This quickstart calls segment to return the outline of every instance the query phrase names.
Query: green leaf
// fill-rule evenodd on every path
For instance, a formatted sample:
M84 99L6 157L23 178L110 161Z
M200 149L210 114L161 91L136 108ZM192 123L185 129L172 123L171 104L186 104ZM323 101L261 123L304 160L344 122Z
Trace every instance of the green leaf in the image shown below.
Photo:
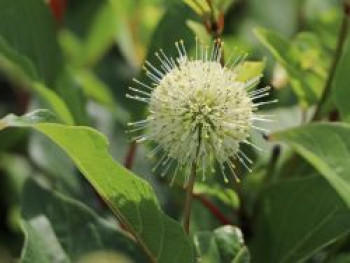
M195 0L197 1L189 0L183 0L183 4L184 3L190 7L195 13L203 18L203 17L207 17L214 13L215 20L219 16L217 15L226 13L226 12L235 1L236 0L216 0L212 1L212 9L208 3L208 1L204 0Z
M34 90L38 93L41 98L45 100L48 104L48 108L53 110L60 118L63 122L69 125L73 125L74 124L74 120L65 102L53 91L47 88L47 87L40 83L33 83L32 86L33 90Z
M332 50L336 47L336 43L338 38L338 33L340 26L343 13L343 7L342 2L330 0L323 1L315 0L306 0L304 6L304 22L306 27L309 28L318 35L323 43L328 49Z
M103 1L104 3L98 7L98 11L94 15L86 33L86 37L80 38L71 31L67 29L61 31L59 35L59 41L62 48L70 63L79 68L84 67L91 67L95 65L112 45L114 42L118 32L119 25L119 21L116 10L113 7L109 1Z
M86 108L87 106L86 104L87 102L82 89L78 84L76 79L74 77L72 70L65 69L62 74L58 78L55 84L55 88L59 96L66 102L67 106L72 114L74 118L76 125L89 125L90 121Z
M83 55L84 47L82 41L72 32L67 29L62 29L59 33L58 38L63 54L67 61L75 67L81 67L84 54Z
M331 60L331 56L323 47L319 37L315 33L307 32L301 32L292 40L291 45L292 43L291 52L292 56L297 59L299 68L303 71L309 71L313 73L321 79L325 80L328 75L328 65L330 65Z
M27 127L33 124L34 123L53 123L57 122L57 119L55 114L54 114L48 110L37 110L22 116L20 117L19 117L13 114L10 114L6 116L2 119L0 119L0 131L6 128L11 127Z
M16 118L12 116L6 117L0 121L0 129L12 126L24 126L31 127L47 136L65 151L74 162L79 169L85 176L108 205L116 216L134 237L151 259L160 262L193 262L192 248L190 241L179 224L164 214L160 207L153 190L147 182L133 174L128 170L114 161L108 152L108 141L104 136L92 128L77 126L69 126L53 123L42 123L43 118L47 111L38 112Z
M74 164L67 156L64 151L57 147L54 142L53 142L41 133L31 133L29 138L28 145L28 153L31 157L31 162L35 164L36 168L40 168L38 172L44 173L48 180L54 184L54 188L59 191L72 197L80 197L84 194L83 189L84 189L79 176L77 176L77 171ZM21 130L20 128L15 130Z
M248 81L261 75L262 75L263 72L265 68L265 61L260 62L252 61L246 61L248 62L243 62L239 69L238 73L236 74L239 76L237 80L243 82Z
M117 229L113 223L104 220L100 218L91 210L81 203L55 192L53 192L40 186L32 180L28 180L24 188L22 203L22 214L25 221L25 225L29 226L34 234L42 236L39 239L46 239L50 234L42 229L44 221L51 231L51 240L47 240L46 244L52 245L56 241L56 250L60 247L55 256L69 259L69 262L76 262L82 257L93 252L111 250L124 254L140 262L145 261L144 257L137 248L135 242L122 231ZM32 237L28 236L26 241L35 242ZM23 260L27 258L25 251ZM29 250L26 247L24 251Z
M235 208L239 207L239 199L236 193L233 189L227 188L223 188L222 186L218 185L212 185L211 183L210 187L208 184L197 182L194 187L194 193L197 194L203 194L215 197L216 198L228 206L232 207L230 208Z
M207 15L209 14L211 10L210 11L210 6L209 6L207 1L203 0L194 1L192 0L183 0L183 4L184 3L190 7L196 14L200 16Z
M25 238L24 245L22 249L21 260L22 263L30 263L34 262L39 263L45 263L58 262L67 263L69 262L68 258L64 254L56 238L52 234L52 229L47 219L43 216L41 216L32 221L28 222L24 220L22 222L22 230L24 234Z
M75 76L77 80L84 92L86 96L94 100L99 103L108 107L112 110L115 110L116 105L114 100L114 96L113 95L106 84L101 81L95 74L88 70L80 70L76 72Z
M350 105L348 101L350 94L349 88L350 74L349 76L350 68L350 31L349 29L347 39L343 49L343 53L336 70L336 74L334 82L334 101L342 117L345 121L350 122Z
M237 1L235 0L216 0L215 3L215 4L218 9L219 10L224 13L226 13L231 6Z
M273 134L271 138L281 140L286 142L317 169L334 188L348 206L350 209L350 178L349 176L350 164L349 160L350 156L350 126L346 124L337 123L329 124L313 124Z
M245 263L250 262L250 257L247 248L244 243L243 237L241 232L238 228L231 226L227 225L216 229L214 232L201 232L195 235L194 242L196 247L197 253L200 259L200 262L205 263L233 262L234 263Z
M212 37L207 31L205 27L202 23L192 20L187 20L186 22L187 26L191 29L193 33L199 40L201 44L205 45L209 45L213 43Z
M350 253L342 252L339 254L334 256L334 257L331 262L334 263L349 263L350 261Z
M23 72L21 75L25 74L27 77L33 80L38 80L39 78L36 70L34 65L33 64L28 58L24 56L19 54L17 51L10 47L9 43L7 43L5 39L0 35L0 69L3 71L7 71L14 67L14 65L18 66Z
M99 10L95 16L90 27L87 39L85 44L84 42L84 65L93 65L103 56L106 51L113 43L117 34L118 29L119 25L119 20L115 11L110 2L106 0L106 2Z
M255 33L261 42L267 47L274 57L286 70L291 77L291 81L292 87L294 91L298 97L299 101L303 107L310 105L316 102L320 96L322 89L318 80L314 75L304 71L298 65L299 61L293 52L293 46L286 40L277 34L267 29L260 28L255 30Z
M0 34L12 48L16 50L19 54L27 56L29 60L33 63L41 80L50 85L54 82L62 67L62 59L60 50L56 39L54 23L52 16L45 2L41 0L18 0L14 1L10 0L0 0Z
M252 262L265 262L288 263L303 262L317 251L326 246L334 242L339 238L350 232L350 211L348 207L337 194L321 176L314 176L312 177L285 180L275 184L267 189L260 198L261 202L261 212L255 232L256 233L249 245L252 257Z

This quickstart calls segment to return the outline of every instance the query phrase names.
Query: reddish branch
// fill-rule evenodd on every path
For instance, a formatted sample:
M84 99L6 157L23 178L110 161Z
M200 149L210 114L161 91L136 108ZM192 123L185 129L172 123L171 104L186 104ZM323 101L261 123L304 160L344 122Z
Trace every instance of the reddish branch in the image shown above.
M131 169L133 165L135 157L137 146L137 144L134 140L130 145L124 162L124 166L128 169Z
M67 4L67 0L50 0L49 3L50 8L58 24L61 24L63 20L63 19Z
M199 200L211 213L214 217L224 225L232 224L230 220L221 212L215 204L214 204L208 199L202 195L198 194L193 194L193 196Z

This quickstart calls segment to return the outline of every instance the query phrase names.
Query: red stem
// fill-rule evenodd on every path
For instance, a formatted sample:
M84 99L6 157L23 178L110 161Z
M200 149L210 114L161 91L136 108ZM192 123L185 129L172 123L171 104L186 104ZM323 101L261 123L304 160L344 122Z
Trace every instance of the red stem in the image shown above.
M67 0L50 0L49 2L50 8L55 18L57 23L60 24L62 23L65 11L67 4Z
M215 218L216 218L224 225L232 225L231 221L214 205L211 201L202 195L198 194L194 194L193 196L199 200L212 214Z
M135 156L137 147L137 144L134 140L130 145L124 162L124 165L127 169L131 169L134 163Z

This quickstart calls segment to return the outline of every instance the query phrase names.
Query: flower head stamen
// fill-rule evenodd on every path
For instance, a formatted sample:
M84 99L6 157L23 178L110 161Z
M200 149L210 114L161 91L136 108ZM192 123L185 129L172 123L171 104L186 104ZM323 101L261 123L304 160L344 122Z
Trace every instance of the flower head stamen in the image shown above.
M134 137L137 142L149 140L158 144L149 154L153 156L163 152L162 156L154 168L163 167L162 177L173 167L174 171L172 182L180 169L190 170L193 162L202 169L202 179L206 179L206 171L214 158L218 163L226 182L225 165L238 181L239 179L235 172L235 164L233 159L237 159L250 172L252 160L240 150L240 143L246 143L259 150L260 148L248 140L251 129L264 132L268 131L252 123L256 121L262 122L271 120L267 116L257 115L255 112L259 106L276 102L275 100L254 103L254 99L260 99L268 96L270 87L263 88L258 90L252 90L259 82L261 75L246 81L239 81L242 66L247 54L232 56L224 67L220 64L223 42L219 41L215 42L209 53L209 47L199 44L196 37L195 59L189 59L183 40L175 43L178 54L176 59L166 56L162 49L154 54L160 63L160 69L147 60L144 67L147 76L154 83L150 85L134 79L139 88L129 87L133 94L126 97L148 104L149 115L146 119L138 122L131 123L130 132L138 132L145 129L144 135Z

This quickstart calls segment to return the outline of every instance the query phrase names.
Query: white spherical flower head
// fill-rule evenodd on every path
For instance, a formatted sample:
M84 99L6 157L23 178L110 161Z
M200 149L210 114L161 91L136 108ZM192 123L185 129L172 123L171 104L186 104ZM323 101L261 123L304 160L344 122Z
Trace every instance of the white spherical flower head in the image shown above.
M202 169L204 179L205 172L214 157L219 164L226 182L225 165L236 178L235 171L234 159L239 160L248 170L251 161L240 149L240 142L251 144L248 140L252 128L258 128L253 125L254 120L266 120L262 116L258 116L254 113L258 105L252 100L268 95L268 88L249 92L249 88L256 86L260 76L247 81L239 81L241 72L240 71L244 56L239 56L231 67L228 62L224 67L220 64L222 43L213 45L211 55L203 46L200 53L196 46L196 59L188 59L184 45L176 43L179 54L176 62L161 51L160 55L156 54L161 64L160 70L147 61L146 73L154 82L152 87L136 80L134 81L143 87L149 89L150 93L134 88L129 88L137 94L127 96L140 101L149 103L149 114L146 120L129 124L136 127L130 131L138 131L147 127L145 134L135 138L139 141L150 140L155 142L159 145L150 153L164 152L156 167L164 165L163 174L165 174L172 166L174 170L174 179L179 168L184 168L188 170L194 164Z

